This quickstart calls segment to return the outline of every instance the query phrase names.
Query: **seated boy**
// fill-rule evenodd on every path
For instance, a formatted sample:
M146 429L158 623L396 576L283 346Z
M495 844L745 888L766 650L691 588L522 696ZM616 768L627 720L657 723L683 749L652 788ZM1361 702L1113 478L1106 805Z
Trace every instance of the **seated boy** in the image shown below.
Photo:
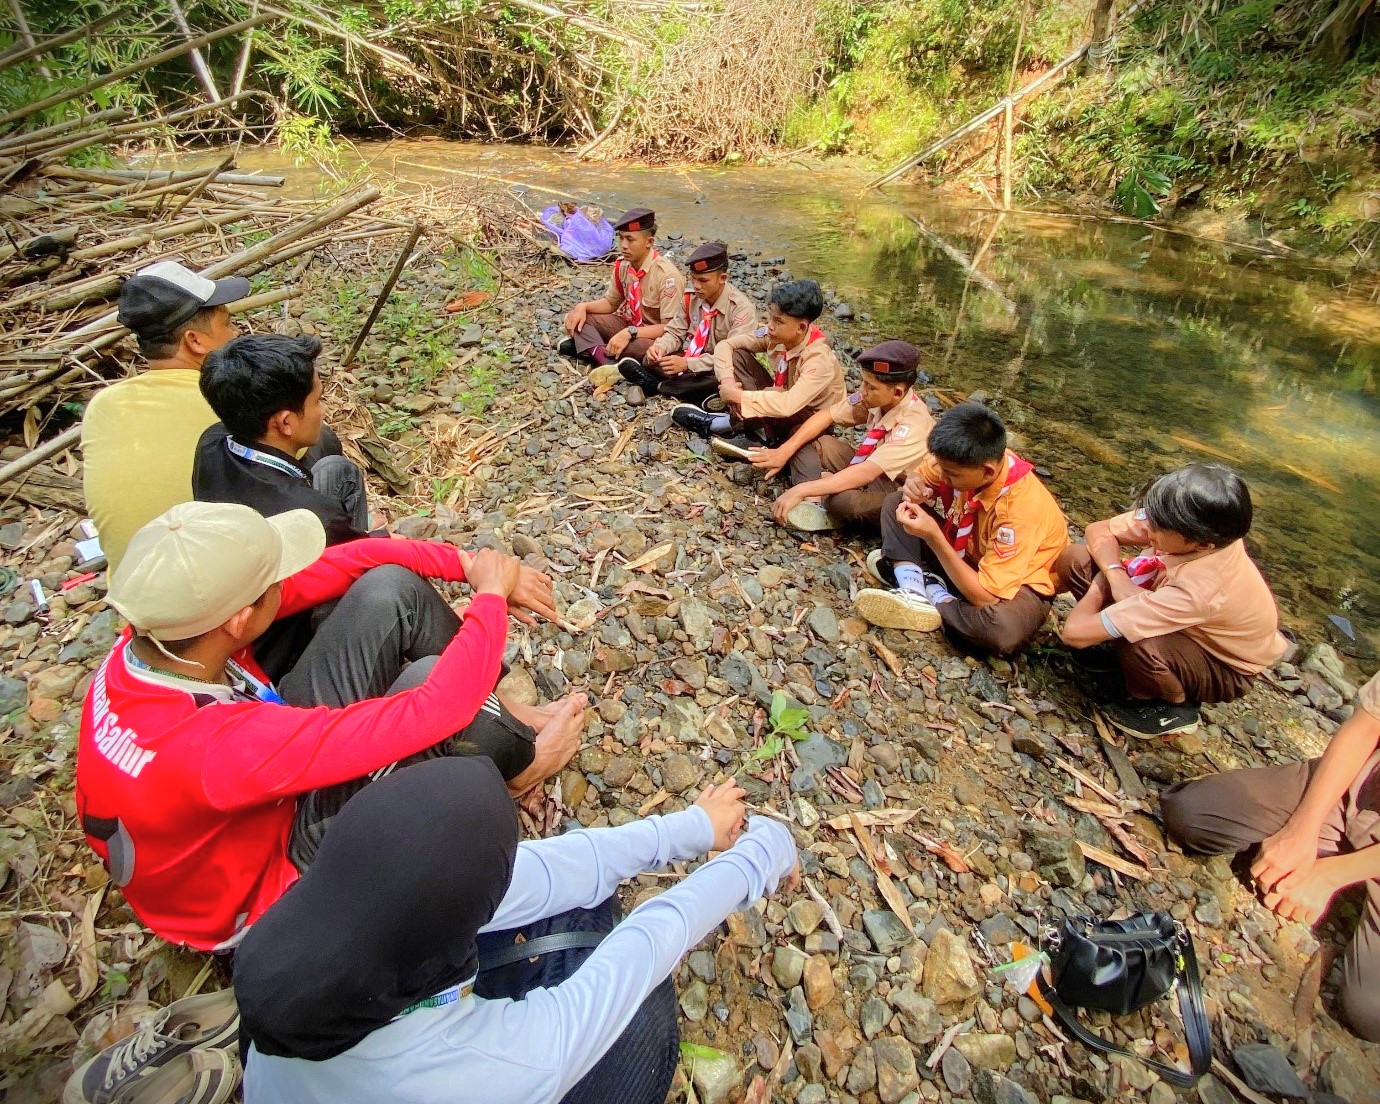
M161 261L140 270L121 285L118 320L134 333L149 370L109 385L92 396L83 418L83 489L88 512L95 523L111 574L117 569L128 541L138 529L173 505L192 499L191 476L197 440L217 418L198 389L199 373L205 357L240 333L226 306L249 295L249 282L240 276L211 281L172 261ZM328 428L307 462L341 452L339 442Z
M1229 854L1256 850L1250 874L1266 906L1285 918L1312 925L1322 918L1336 892L1364 882L1366 901L1358 929L1344 954L1339 999L1344 1016L1360 1037L1380 1043L1380 674L1361 688L1355 711L1337 731L1320 759L1279 766L1236 770L1172 786L1161 794L1161 809L1167 833L1192 853Z
M868 589L860 592L855 605L862 618L878 626L926 631L941 626L956 648L973 655L1011 655L1025 646L1044 625L1056 590L1056 562L1070 541L1063 512L1028 462L1008 449L1005 425L993 411L978 403L965 401L941 415L927 439L929 454L901 491L890 496L882 508L882 548L868 559L874 576L897 587L893 590ZM923 505L937 497L942 505L942 515Z
M109 600L131 623L96 673L85 703L78 746L75 799L86 837L143 923L169 941L204 950L225 949L298 878L348 797L401 762L447 754L482 753L493 759L515 794L560 770L578 748L585 707L584 695L573 695L544 710L507 706L496 699L510 609L524 607L552 616L549 579L489 549L471 557L450 545L399 539L363 539L327 548L319 519L304 509L265 518L244 505L194 502L175 506L139 531L110 583ZM336 603L294 668L273 685L255 659L255 643L273 620L328 602ZM473 598L462 622L425 577L470 582Z
M784 444L774 449L751 449L751 463L771 478L788 465L791 486L773 505L773 515L778 523L803 531L829 530L849 521L877 527L885 498L900 488L900 480L924 458L934 420L924 402L911 388L917 378L918 349L906 342L891 339L866 351L860 355L861 388L841 402L813 414ZM832 426L868 427L856 449L828 432Z
M193 495L199 501L242 503L269 517L296 508L310 509L323 522L328 546L370 535L365 474L344 455L322 457L309 467L295 459L299 452L317 444L323 424L322 385L315 364L323 346L315 336L248 335L237 337L205 358L199 389L220 420L201 434L192 475Z
M1060 562L1061 577L1079 600L1063 626L1063 642L1080 650L1111 640L1130 700L1106 707L1110 720L1125 732L1143 736L1190 732L1198 726L1200 702L1228 702L1245 694L1260 671L1278 661L1289 645L1279 631L1277 603L1242 541L1251 527L1253 510L1249 489L1237 473L1221 464L1194 464L1160 477L1145 491L1135 511L1087 526L1084 543L1068 548ZM1121 546L1141 547L1141 554L1123 563Z
M599 366L617 361L620 373L633 384L647 384L642 362L652 343L666 332L666 324L681 308L685 286L684 277L674 263L660 254L654 247L656 227L654 212L645 208L632 208L614 225L621 257L614 263L607 291L600 299L578 303L566 316L563 324L568 335L557 348L562 355L587 359Z
M736 459L746 459L744 446L756 443L781 444L812 415L845 399L842 369L823 332L814 323L823 311L823 294L814 280L795 280L777 286L770 294L767 326L753 333L726 338L714 348L714 367L720 397L727 406L727 413L715 414L685 403L673 409L673 421L701 437L717 437L716 451ZM769 352L772 370L768 372L756 354ZM725 441L722 436L732 431L752 437Z
M641 374L641 384L646 394L660 393L697 402L718 390L711 357L718 343L731 337L751 334L757 326L755 305L728 280L728 249L722 242L708 242L695 250L687 262L694 291L684 293L684 310L672 313L666 320L666 331L650 345Z

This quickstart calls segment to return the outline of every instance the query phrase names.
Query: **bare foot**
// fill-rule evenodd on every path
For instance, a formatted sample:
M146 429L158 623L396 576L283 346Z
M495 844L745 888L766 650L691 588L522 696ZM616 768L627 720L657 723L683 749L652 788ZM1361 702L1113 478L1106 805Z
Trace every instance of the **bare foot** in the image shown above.
M556 774L565 767L579 750L588 701L584 693L573 693L553 704L555 712L538 731L535 740L535 755L531 764L517 776L508 782L509 793L519 795Z
M499 695L499 699L504 708L516 719L532 728L540 730L557 714L564 699L540 706L523 704L510 699L503 695Z

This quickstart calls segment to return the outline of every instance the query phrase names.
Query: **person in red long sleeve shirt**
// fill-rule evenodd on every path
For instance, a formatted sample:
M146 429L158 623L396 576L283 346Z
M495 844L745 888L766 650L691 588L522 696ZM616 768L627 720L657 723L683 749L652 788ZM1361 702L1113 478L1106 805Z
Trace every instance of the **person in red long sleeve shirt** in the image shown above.
M310 863L332 819L353 793L399 766L443 754L485 754L494 760L515 795L559 771L578 749L586 702L579 694L516 717L492 693L501 675L510 607L550 609L550 581L491 549L470 555L443 543L371 537L324 549L324 530L313 513L297 509L267 519L242 504L192 503L176 506L137 532L110 584L109 601L131 622L94 677L84 708L77 757L76 802L88 841L145 925L168 941L204 950L228 950ZM254 643L276 619L334 602L297 664L274 684L254 659ZM467 581L474 594L462 622L427 580Z

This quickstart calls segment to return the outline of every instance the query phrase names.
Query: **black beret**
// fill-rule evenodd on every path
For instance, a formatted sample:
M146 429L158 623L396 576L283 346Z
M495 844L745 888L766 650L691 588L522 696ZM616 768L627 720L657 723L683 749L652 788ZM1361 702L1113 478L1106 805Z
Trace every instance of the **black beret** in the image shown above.
M728 253L726 245L721 242L714 241L705 243L692 252L689 258L688 267L692 273L700 273L728 270Z
M615 223L615 231L654 231L656 227L655 216L654 212L647 208L638 207L628 210L621 219Z
M858 358L860 364L871 373L879 377L886 377L890 375L908 375L916 372L919 359L919 351L911 344L898 340L887 340L863 352Z

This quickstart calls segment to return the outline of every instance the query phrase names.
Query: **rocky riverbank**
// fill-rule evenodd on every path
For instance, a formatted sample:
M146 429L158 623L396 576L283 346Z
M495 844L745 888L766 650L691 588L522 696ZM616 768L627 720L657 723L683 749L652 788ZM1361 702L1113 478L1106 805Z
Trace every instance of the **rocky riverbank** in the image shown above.
M983 1104L1192 1100L1132 1061L1105 1060L1059 1038L1034 1002L989 972L1060 915L1167 907L1196 935L1220 1061L1271 1100L1297 1092L1287 1072L1354 1104L1377 1098L1379 1048L1360 1043L1335 1020L1327 982L1320 1009L1294 996L1318 942L1306 928L1276 921L1239 883L1225 860L1190 860L1167 847L1154 816L1159 786L1219 768L1276 762L1319 752L1358 676L1325 647L1309 647L1242 702L1207 709L1205 729L1167 744L1123 740L1099 728L1092 705L1100 686L1047 635L1014 664L959 658L941 638L874 630L851 614L868 541L827 535L805 541L772 525L769 490L748 470L723 465L670 424L668 401L629 404L621 387L599 386L552 351L568 303L595 295L605 273L527 255L500 258L501 278L478 308L447 317L441 305L472 288L448 246L409 269L396 306L350 371L332 376L333 419L370 459L367 424L387 435L392 468L377 500L403 534L506 547L554 574L565 624L512 629L510 690L533 700L585 688L595 700L584 748L545 800L528 806L529 828L608 824L685 805L705 783L736 773L759 809L793 823L811 892L739 915L687 959L678 978L694 1100L814 1104L977 1100ZM144 934L83 845L71 802L71 768L82 693L118 626L100 602L104 577L59 590L82 572L72 564L76 516L10 505L0 510L0 541L16 584L0 603L0 738L5 949L0 981L9 1009L4 1100L51 1099L78 1048L110 1037L112 1000L164 1000L219 983L200 957L175 953ZM281 325L323 334L338 357L371 296L318 276ZM1092 1024L1139 1052L1185 1056L1167 1001L1144 1014ZM831 301L825 321L839 348L851 352L876 337L863 305ZM771 755L769 706L779 690L807 709L806 738ZM760 303L784 272L774 259L735 257L733 279ZM1196 1092L1208 1104L1234 1100L1226 1071ZM36 577L55 598L39 618L23 584ZM635 885L629 899L656 893L680 870ZM1031 441L1022 445L1036 463L1051 463ZM680 260L689 246L673 239L663 245Z

